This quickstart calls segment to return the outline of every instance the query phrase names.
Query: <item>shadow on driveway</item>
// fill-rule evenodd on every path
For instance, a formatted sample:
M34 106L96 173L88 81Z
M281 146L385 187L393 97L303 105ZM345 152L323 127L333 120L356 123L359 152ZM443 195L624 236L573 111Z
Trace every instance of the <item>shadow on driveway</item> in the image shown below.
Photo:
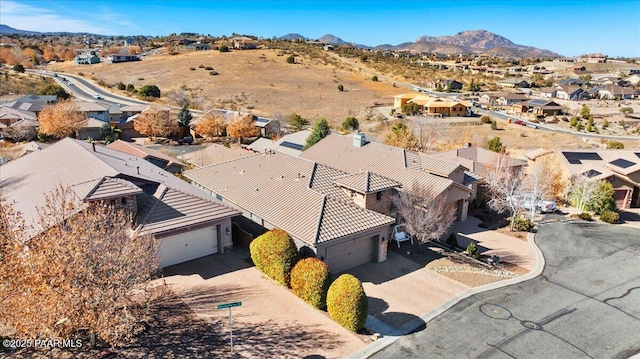
M161 273L161 277L180 276L186 276L195 274L206 280L220 275L251 267L252 267L249 250L243 247L234 249L231 253L215 254L199 258L186 262L174 265L163 269Z

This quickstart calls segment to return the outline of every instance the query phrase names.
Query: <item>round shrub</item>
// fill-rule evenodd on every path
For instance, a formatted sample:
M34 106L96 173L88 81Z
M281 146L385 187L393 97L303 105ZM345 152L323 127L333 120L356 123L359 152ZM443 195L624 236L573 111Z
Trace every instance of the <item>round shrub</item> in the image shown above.
M479 254L476 244L474 241L471 241L468 245L466 249L466 252L470 255L475 257L475 256Z
M588 212L585 212L578 214L578 218L583 220L590 221L592 220L592 218L591 214L587 213Z
M520 231L529 232L534 226L533 222L528 218L526 218L522 216L517 216L514 221L514 228L516 231Z
M216 71L211 71L210 70L209 75L214 76L220 74Z
M151 97L158 98L161 96L161 92L159 88L155 85L143 85L139 90L139 94L144 97Z
M293 268L291 272L291 288L294 294L315 308L321 308L325 307L327 290L329 283L329 270L326 264L317 258L310 257L300 260Z
M376 82L380 80L378 78L375 74L372 78L372 81Z
M480 122L483 124L488 124L492 123L492 120L490 116L486 115L482 115L480 118Z
M332 283L327 294L327 311L333 320L348 330L355 331L362 329L366 320L368 309L368 300L361 283L357 278L349 274L343 274Z
M279 229L273 229L256 238L251 242L250 247L251 258L258 269L268 277L285 286L289 286L291 270L296 263L298 258L298 253L297 248L291 237L285 232Z
M341 84L340 83L337 87L337 88L340 92L344 91L344 86Z
M616 212L611 210L604 210L600 215L600 219L605 222L612 224L618 224L619 222L619 213Z

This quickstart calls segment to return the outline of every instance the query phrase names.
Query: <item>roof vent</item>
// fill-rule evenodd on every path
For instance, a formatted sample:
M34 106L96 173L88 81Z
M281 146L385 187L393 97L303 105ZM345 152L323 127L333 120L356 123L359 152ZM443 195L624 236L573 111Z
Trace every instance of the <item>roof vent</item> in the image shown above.
M366 141L366 137L364 133L360 132L356 132L353 136L353 146L356 147L360 147L364 146L367 142Z
M472 146L472 144L470 143L465 143L464 146L464 148L471 148Z

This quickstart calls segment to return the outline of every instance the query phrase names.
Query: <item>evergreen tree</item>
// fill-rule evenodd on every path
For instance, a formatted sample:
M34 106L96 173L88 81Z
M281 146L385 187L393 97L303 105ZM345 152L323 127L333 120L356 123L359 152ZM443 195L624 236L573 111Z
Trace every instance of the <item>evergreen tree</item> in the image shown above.
M181 109L178 115L178 122L179 126L184 127L185 127L189 126L190 122L191 121L193 117L191 113L188 108L188 104L185 104Z
M314 125L311 133L307 139L303 151L309 148L327 136L331 133L331 129L327 121L323 118L319 118Z

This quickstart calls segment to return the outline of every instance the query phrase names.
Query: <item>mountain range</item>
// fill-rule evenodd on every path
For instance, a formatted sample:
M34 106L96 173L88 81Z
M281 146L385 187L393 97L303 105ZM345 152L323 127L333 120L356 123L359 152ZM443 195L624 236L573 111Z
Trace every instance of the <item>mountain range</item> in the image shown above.
M404 42L397 45L385 44L376 46L375 49L384 50L408 51L416 53L427 52L451 55L462 54L481 54L502 57L510 57L521 58L528 57L541 58L558 57L562 56L549 50L528 46L516 44L504 37L485 30L466 30L451 36L420 36L413 42ZM9 26L0 24L0 34L7 35L13 34L24 35L71 35L75 34L90 35L85 33L57 32L38 32L15 29ZM316 40L329 44L339 45L350 44L356 47L372 49L373 47L365 45L350 43L332 34L327 34ZM298 33L290 33L280 37L281 40L305 40L308 38Z

